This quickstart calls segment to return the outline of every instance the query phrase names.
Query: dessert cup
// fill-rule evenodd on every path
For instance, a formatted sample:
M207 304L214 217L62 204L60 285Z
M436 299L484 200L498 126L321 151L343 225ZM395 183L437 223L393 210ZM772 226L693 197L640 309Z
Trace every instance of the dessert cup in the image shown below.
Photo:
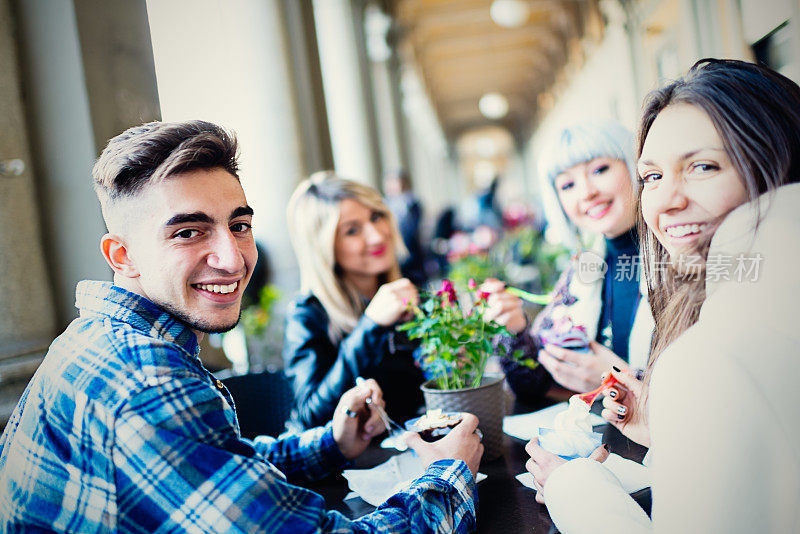
M558 430L550 428L539 428L539 443L542 448L567 460L578 458L587 458L598 447L602 444L602 433L564 430Z
M462 419L461 414L456 412L444 412L432 419L429 414L409 420L405 424L406 429L410 431L419 433L423 440L429 442L433 442L442 438L450 432Z

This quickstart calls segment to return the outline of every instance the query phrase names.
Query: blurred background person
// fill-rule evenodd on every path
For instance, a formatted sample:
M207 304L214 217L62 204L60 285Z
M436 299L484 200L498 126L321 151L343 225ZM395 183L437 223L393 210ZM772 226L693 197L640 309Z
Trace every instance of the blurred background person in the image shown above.
M433 257L431 272L435 272L437 276L446 277L447 273L448 263L447 257L449 250L449 240L459 229L456 218L457 213L455 207L451 206L446 206L438 215L435 222L430 245L432 259Z
M420 287L424 287L427 281L425 266L425 250L421 241L421 228L423 212L420 202L411 190L411 183L408 173L403 168L384 175L383 186L386 203L395 218L404 244L409 254L400 263L401 274Z
M289 424L291 428L305 428L318 425L330 419L339 397L354 385L358 376L375 379L383 389L387 412L395 420L402 421L415 415L423 402L420 386L424 376L412 357L415 344L410 344L405 336L395 333L393 327L405 317L409 305L418 303L417 289L411 281L401 277L398 255L404 253L404 247L391 212L375 189L337 176L331 172L321 172L313 175L297 187L288 204L288 223L300 270L301 289L287 311L283 353L286 373L293 383L295 404Z

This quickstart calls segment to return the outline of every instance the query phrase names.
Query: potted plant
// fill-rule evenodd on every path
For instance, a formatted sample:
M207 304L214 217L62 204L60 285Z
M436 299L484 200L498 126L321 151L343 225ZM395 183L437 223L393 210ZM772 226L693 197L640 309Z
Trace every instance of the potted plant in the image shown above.
M279 330L280 323L273 319L273 304L282 296L276 286L270 284L262 287L256 292L256 297L244 302L239 323L235 328L223 334L222 339L222 344L226 357L232 362L232 373L236 375L260 371L265 368L281 367L282 363L279 351L281 343L282 334Z
M241 323L245 333L250 372L268 368L282 367L282 359L280 355L280 348L282 344L282 330L280 321L274 321L274 305L281 297L281 291L273 284L267 284L259 289L257 296L257 301L245 307L241 313Z
M473 413L479 418L485 449L484 456L489 460L502 454L502 419L505 414L505 406L501 375L485 375L486 366L490 358L497 351L504 352L504 346L492 343L497 335L510 335L504 326L484 319L487 303L488 294L478 290L476 283L471 278L461 303L451 282L445 279L438 292L423 299L420 305L412 307L413 318L397 328L407 332L410 339L420 339L421 362L424 372L431 378L422 385L427 409L441 409L445 411L463 411ZM536 362L527 359L524 364L535 366Z

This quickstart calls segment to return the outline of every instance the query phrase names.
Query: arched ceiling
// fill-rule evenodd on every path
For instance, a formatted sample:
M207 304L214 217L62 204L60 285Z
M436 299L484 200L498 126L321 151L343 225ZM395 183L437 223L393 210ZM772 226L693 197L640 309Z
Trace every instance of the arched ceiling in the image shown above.
M553 88L567 62L578 60L582 50L581 42L584 37L599 39L602 28L596 0L527 0L530 11L526 21L520 26L511 28L500 26L491 19L490 10L493 0L391 0L388 5L397 25L397 43L402 61L415 64L422 78L446 136L453 140L468 130L489 125L502 125L520 140L527 134L536 117L540 101ZM499 92L507 98L510 110L503 119L490 120L482 115L477 106L481 96L488 92Z

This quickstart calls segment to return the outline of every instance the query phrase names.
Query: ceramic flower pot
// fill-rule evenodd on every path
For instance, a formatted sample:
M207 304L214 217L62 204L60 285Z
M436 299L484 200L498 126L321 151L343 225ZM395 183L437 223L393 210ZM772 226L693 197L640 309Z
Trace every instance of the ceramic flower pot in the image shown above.
M487 460L495 459L503 454L503 438L502 423L505 412L505 399L503 387L503 375L484 375L480 386L453 390L442 390L437 388L435 380L430 380L422 384L421 388L423 392L427 410L440 409L445 412L467 412L476 415L479 420L479 428L483 435L484 454L483 458Z

